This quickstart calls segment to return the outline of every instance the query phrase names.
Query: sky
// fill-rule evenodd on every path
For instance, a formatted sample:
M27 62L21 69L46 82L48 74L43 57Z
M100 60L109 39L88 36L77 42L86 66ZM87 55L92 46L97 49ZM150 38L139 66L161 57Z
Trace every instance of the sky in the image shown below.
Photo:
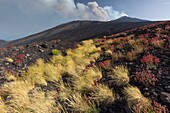
M25 37L30 35L56 26L63 23L76 20L90 20L105 21L109 21L114 20L123 16L127 16L150 20L170 20L170 0L0 0L0 39L8 40L12 40Z

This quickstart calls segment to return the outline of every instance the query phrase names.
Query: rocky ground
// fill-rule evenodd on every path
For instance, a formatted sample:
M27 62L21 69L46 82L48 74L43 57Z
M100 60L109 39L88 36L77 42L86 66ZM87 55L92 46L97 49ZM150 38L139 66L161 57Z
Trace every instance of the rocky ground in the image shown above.
M165 22L161 23L148 26L143 27L136 29L125 31L126 35L121 33L99 39L95 39L96 41L96 46L103 46L103 51L100 58L96 60L96 65L102 66L103 78L99 81L111 85L109 86L115 89L113 84L110 84L108 74L109 76L109 68L112 68L117 65L123 65L128 67L130 72L130 83L138 87L141 91L143 95L163 105L166 105L170 111L170 45L170 22ZM5 72L13 73L17 76L21 76L21 71L26 71L27 67L35 62L37 58L42 58L47 62L52 55L52 50L57 49L61 50L63 55L65 55L65 49L70 48L75 48L77 43L68 41L54 40L56 41L38 43L25 46L13 46L5 48L0 48L0 84L6 81L4 76ZM120 42L122 41L126 42L128 40L122 40L133 33L133 37L136 41L139 37L142 42L143 51L138 53L137 58L132 60L127 59L133 57L133 55L128 57L123 58L123 57L116 59L114 55L118 52L119 53L128 53L128 44L131 42L126 43ZM122 108L117 112L122 113L127 113L131 112L126 105L121 97L121 91L120 94L120 101L115 105L116 107L111 109ZM147 62L142 62L142 58L148 55L152 55L156 58L159 58L159 61L156 62L158 63L148 67ZM149 80L149 85L148 82L137 81L141 79L136 77L143 72L148 74L148 77L152 72L153 76ZM154 47L150 44L153 40L154 37L159 37L157 41L163 41L163 45L160 47ZM112 45L114 45L114 40L111 44L108 40L113 39L120 39L116 47L115 45L113 50ZM144 36L144 41L143 39L139 36ZM111 62L109 65L105 61ZM106 109L105 112L111 112ZM111 52L106 51L111 49ZM134 57L137 54L135 53ZM149 72L147 73L147 69Z
M170 110L170 45L170 22L163 22L165 23L161 23L140 28L129 31L128 31L124 34L114 35L109 37L105 37L105 39L98 39L96 40L97 46L102 46L105 52L101 59L102 65L105 77L103 78L105 83L109 83L109 77L108 79L109 71L109 60L111 63L110 68L114 68L117 65L123 65L128 67L131 75L130 84L137 86L141 91L144 96L149 98L153 101L155 101L164 105ZM133 48L140 48L139 46L136 46L132 44L125 39L123 38L126 37L126 38L131 34L135 34L129 40L133 39L137 41L137 45L141 44L144 51L140 52L138 53L138 52L138 50L133 49L135 51L132 51L132 47ZM117 56L112 55L114 54L118 54L119 53L123 53L123 58L121 55ZM161 47L157 47L161 42L162 41L164 42ZM111 50L112 56L107 54L111 52L107 50ZM114 39L115 41L111 42L110 43L110 39ZM152 60L154 59L154 58L158 60L158 62ZM136 40L143 40L140 43ZM112 46L113 44L117 44L117 46ZM135 53L139 54L137 56L135 59L136 54ZM129 51L131 51L132 54L129 54ZM153 44L155 41L157 44ZM158 40L155 38L159 38ZM116 43L120 42L120 44ZM119 57L118 59L117 61L117 57ZM107 46L110 45L109 47ZM146 62L143 61L145 60Z

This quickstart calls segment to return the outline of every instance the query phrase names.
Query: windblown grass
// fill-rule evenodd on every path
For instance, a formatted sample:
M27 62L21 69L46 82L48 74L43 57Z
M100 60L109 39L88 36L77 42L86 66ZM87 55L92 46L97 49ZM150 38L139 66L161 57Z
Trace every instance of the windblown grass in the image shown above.
M7 107L6 107L4 102L2 98L0 96L0 112L3 113L7 113Z
M141 107L145 105L150 105L150 101L142 95L140 91L137 87L129 86L127 87L125 87L123 92L124 92L126 99L128 103L128 106L131 108L136 104L139 102L141 102Z
M3 100L0 96L0 113L62 113L99 113L98 103L106 106L114 103L117 98L116 96L116 92L111 89L107 86L96 82L102 78L102 72L97 66L93 65L89 66L90 63L95 61L101 54L101 47L97 48L92 40L87 40L78 45L76 49L70 49L66 50L67 55L65 56L58 54L52 57L49 62L45 63L42 59L38 59L36 63L28 68L28 70L22 74L22 77L18 78L13 75L8 75L8 79L13 82L4 83L2 88L5 93ZM129 72L127 68L122 66L116 66L112 71L110 77L115 85L118 86L125 87L123 91L129 107L132 108L134 104L142 100L143 104L150 104L149 100L144 97L139 90L135 87L130 86L126 87L129 82ZM109 50L105 53L111 56L117 60L124 57L122 52L113 52ZM135 44L134 40L131 40L131 44ZM113 42L112 40L109 40L109 44ZM144 51L140 48L139 52Z
M93 91L92 93L91 91L92 99L95 99L93 100L97 101L105 105L112 104L113 104L116 99L116 97L115 92L114 92L106 86L104 85L100 85L96 87L95 87Z
M117 85L118 86L120 86L125 85L129 83L129 72L127 68L123 66L116 66L113 70L112 74L110 76L113 81L113 83Z
M7 98L6 96L6 101L4 102L8 104L7 105L10 110L10 111L21 112L25 111L29 105L30 104L28 94L29 91L34 88L34 87L35 86L30 83L26 81L18 81L14 82L8 83L3 86L3 90L6 94Z

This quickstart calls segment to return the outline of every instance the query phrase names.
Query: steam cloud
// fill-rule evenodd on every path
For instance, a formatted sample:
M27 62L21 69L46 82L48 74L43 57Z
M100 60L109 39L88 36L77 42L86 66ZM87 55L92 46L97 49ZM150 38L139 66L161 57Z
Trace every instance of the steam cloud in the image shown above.
M107 21L116 19L123 16L129 16L123 12L121 12L113 10L113 7L111 6L100 7L97 2L88 2L88 4L86 5L82 3L75 3L74 0L39 0L40 2L49 7L54 9L57 13L63 16L65 16L71 18L83 20L92 20Z

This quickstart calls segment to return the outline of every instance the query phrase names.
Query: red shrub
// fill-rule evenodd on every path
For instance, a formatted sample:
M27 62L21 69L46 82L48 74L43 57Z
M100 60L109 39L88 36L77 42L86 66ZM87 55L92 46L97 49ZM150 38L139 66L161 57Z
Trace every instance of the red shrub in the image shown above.
M163 40L158 37L155 37L150 40L151 45L153 45L155 47L159 48L163 46L164 42Z
M151 86L155 86L155 84L158 80L153 73L149 70L143 70L138 72L137 70L136 75L134 78L135 81L141 83L143 85L148 86L146 87Z
M141 62L148 65L148 66L152 66L157 65L160 61L160 59L155 56L154 56L150 54L149 54L145 56L141 59Z
M107 60L99 62L99 66L103 67L102 68L107 70L110 66L111 64L111 60Z
M18 54L20 55L16 56L16 60L15 63L17 63L21 62L21 61L25 56L25 54Z
M152 102L151 105L147 106L149 105L144 105L140 104L143 103L139 101L137 104L132 107L132 112L135 113L169 113L168 108L167 110L166 106L162 106L162 105L156 102Z
M25 57L25 54L19 54L16 58L21 60L22 59Z

